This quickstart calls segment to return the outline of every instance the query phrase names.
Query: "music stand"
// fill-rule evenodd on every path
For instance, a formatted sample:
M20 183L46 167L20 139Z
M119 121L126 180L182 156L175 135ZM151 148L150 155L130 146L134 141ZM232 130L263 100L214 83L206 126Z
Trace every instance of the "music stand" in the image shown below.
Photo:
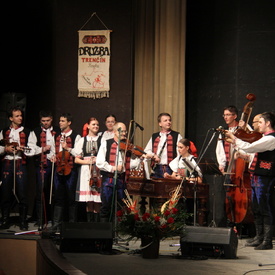
M194 188L194 222L193 220L194 226L196 225L197 209L196 205L197 201L197 195L196 197L197 191L197 187L198 177L202 177L202 174L199 168L197 162L196 164L192 163L192 161L186 158L182 158L183 161L186 167L190 174L190 183L193 178Z
M216 164L212 159L204 158L202 158L200 164L199 162L199 166L204 175L214 175L214 190L212 194L213 198L212 215L212 220L209 225L209 227L216 227L215 217L216 213L215 204L215 191L216 179L217 175L223 175Z

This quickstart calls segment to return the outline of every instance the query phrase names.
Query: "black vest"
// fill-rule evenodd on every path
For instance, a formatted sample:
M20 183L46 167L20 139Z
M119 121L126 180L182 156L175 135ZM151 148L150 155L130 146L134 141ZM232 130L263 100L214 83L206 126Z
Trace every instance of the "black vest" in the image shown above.
M259 153L258 152L257 161L255 168L254 174L256 175L263 176L275 176L275 150L271 151L267 151ZM271 135L275 137L275 133L271 133L267 135Z
M85 135L83 145L82 151L83 149L83 155L84 157L89 156L91 156L91 152L87 152L87 141L88 143L87 138ZM96 143L97 141L97 151L95 155L96 156L97 154L101 143L102 135L100 135L97 140Z
M173 160L176 156L177 158L177 141L179 133L180 132L178 132L171 130L172 131L168 134L172 136L173 144ZM152 134L152 148L154 148L154 144L155 140L159 135L159 132Z

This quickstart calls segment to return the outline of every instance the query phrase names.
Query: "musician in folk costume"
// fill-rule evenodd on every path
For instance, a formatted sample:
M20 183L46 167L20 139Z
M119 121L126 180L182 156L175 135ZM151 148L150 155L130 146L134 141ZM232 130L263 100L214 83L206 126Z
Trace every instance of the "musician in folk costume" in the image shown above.
M112 139L102 141L97 157L96 162L96 166L100 169L102 177L102 181L101 196L102 206L100 212L100 217L102 222L111 221L113 217L111 213L114 215L113 209L113 192L116 191L117 193L117 197L118 205L123 205L122 199L125 198L124 190L126 189L126 183L131 169L135 168L139 165L141 160L130 152L126 150L121 150L117 147L121 140L125 140L126 138L127 132L125 124L121 122L119 122L114 125L114 138ZM116 190L113 188L116 187Z
M80 139L77 143L75 147L76 156L75 159L75 163L80 165L78 176L77 186L76 191L76 201L82 202L86 202L87 222L95 222L99 221L99 215L101 204L100 194L100 190L101 178L99 170L95 164L102 137L102 133L98 133L99 129L99 123L97 119L92 117L87 121L88 127L88 135Z
M151 165L153 169L152 177L157 178L163 178L164 173L172 174L172 170L170 169L169 164L175 157L179 155L177 151L177 144L182 138L179 132L174 131L171 129L172 125L172 119L170 113L162 113L158 115L158 123L160 128L161 128L160 132L153 133L153 134L146 146L144 150L147 154L147 156L152 158ZM195 145L191 141L191 150L195 155L197 151ZM145 161L145 170L148 175L147 164L148 160L147 158Z
M99 133L101 134L103 139L105 140L110 139L114 137L113 126L115 125L116 121L116 116L112 114L110 114L105 117L105 123L106 129L103 133ZM88 134L89 130L88 127L88 123L86 123L83 125L82 132L82 136L84 137Z
M10 209L14 201L17 200L19 207L20 222L19 226L21 230L27 230L28 228L27 216L28 206L26 184L27 179L26 158L26 152L25 148L28 147L28 141L30 133L30 130L22 126L23 118L23 110L18 106L16 107L12 107L8 113L8 117L11 123L10 127L3 129L0 134L0 140L4 142L0 147L0 154L3 160L2 166L1 177L2 184L1 185L1 200L2 222L1 229L8 229L10 226Z
M200 169L196 162L196 161L193 155L191 154L190 145L191 144L189 140L185 138L183 138L178 142L177 147L177 148L179 155L170 162L169 165L172 171L173 171L171 175L167 173L164 174L164 178L169 178L182 180L183 178L187 180L189 180L191 176L197 178L198 182L198 183L202 183L202 174Z
M56 169L54 175L54 185L55 189L54 198L54 202L53 225L52 230L55 231L60 229L60 225L63 220L64 209L68 211L69 218L69 222L77 222L77 202L75 201L75 197L77 177L77 168L74 162L74 157L77 155L74 148L76 144L81 137L77 132L71 129L72 119L72 115L68 113L65 113L60 116L59 124L61 131L60 135L56 139L55 149L56 153ZM68 208L64 208L67 202Z
M275 209L274 205L275 197L275 123L275 114L270 112L266 112L261 115L258 122L259 132L263 133L263 137L256 141L251 143L246 142L236 137L229 131L226 132L226 136L230 139L227 140L232 143L233 147L237 150L241 149L247 153L257 153L257 158L256 165L254 169L251 183L252 191L252 205L254 217L257 223L256 226L258 246L255 247L256 250L265 250L273 248L272 240L275 222ZM261 234L263 231L263 238L260 238Z
M31 149L31 154L34 155L36 179L36 190L35 207L37 219L36 225L41 226L45 222L51 218L51 210L49 206L50 196L50 185L54 183L50 182L53 167L52 163L52 159L55 154L55 137L60 135L60 128L52 125L53 117L51 112L42 110L39 114L40 120L40 126L34 129L30 134L29 141L29 145ZM45 209L44 209L43 205L45 205ZM45 219L43 222L43 216Z
M217 143L216 150L216 156L219 167L219 170L223 173L224 173L229 162L231 154L234 151L228 142L223 140L221 134L220 135ZM233 132L237 129L238 125L237 117L238 115L238 111L236 107L232 105L228 106L223 109L223 117L229 131Z

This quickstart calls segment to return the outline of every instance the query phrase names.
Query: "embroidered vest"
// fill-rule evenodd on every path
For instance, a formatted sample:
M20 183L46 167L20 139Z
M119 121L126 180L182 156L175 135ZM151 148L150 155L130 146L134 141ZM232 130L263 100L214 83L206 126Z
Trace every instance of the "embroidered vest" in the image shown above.
M106 160L110 165L115 166L116 158L117 144L113 138L112 139L106 140L107 144L106 157L105 155ZM127 181L130 174L130 161L131 153L127 152L126 155L126 161L125 165L126 175L126 181Z
M177 155L177 146L178 132L171 130L167 137L167 149L168 163L172 161ZM156 155L158 145L160 140L159 131L158 133L154 133L152 136L152 145L153 151Z
M84 157L89 156L91 156L92 151L92 147L91 149L89 145L88 147L88 143L87 136L85 136L84 139L83 146L82 151L83 149L83 155ZM101 144L102 135L100 136L99 136L96 142L97 144L96 153L95 151L95 156L97 155L99 148Z
M19 134L20 140L20 145L24 147L27 147L28 138L30 133L30 130L24 127L23 132L22 130ZM3 135L4 139L9 140L9 136L10 132L11 131L9 127L8 127L4 129L3 130ZM22 164L26 164L26 158L25 154L22 154Z
M255 175L264 176L275 176L275 150L271 151L267 151L259 153L258 154L257 161L254 173ZM275 137L275 133L274 132L269 134Z
M73 148L77 134L73 129L71 135L66 137L66 142L69 148ZM56 139L55 145L56 153L57 155L60 151L60 142L62 135L61 137L61 133ZM74 164L74 157L70 154L69 164L70 164L73 169L73 166L77 166L75 165Z
M33 130L35 131L33 131L37 139L36 145L40 147L45 147L46 145L46 132L41 129L43 128L40 127L38 127ZM42 161L44 165L45 166L47 162L47 158L46 154L41 154L43 155L36 155L35 157L35 161L36 165L40 165L40 161ZM53 128L51 132L54 137L55 139L56 137L56 136L60 134L60 128L53 126Z

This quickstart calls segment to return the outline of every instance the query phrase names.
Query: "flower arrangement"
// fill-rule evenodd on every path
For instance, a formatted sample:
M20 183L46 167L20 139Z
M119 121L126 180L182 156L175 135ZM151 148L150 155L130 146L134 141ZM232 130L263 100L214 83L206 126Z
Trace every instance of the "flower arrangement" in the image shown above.
M191 214L188 214L183 210L174 207L170 208L167 207L164 211L160 211L149 213L147 212L141 215L140 215L136 209L131 208L128 207L116 212L117 218L117 232L122 235L130 237L128 239L149 237L153 239L163 239L169 237L178 236L182 236L184 233L185 222L187 218Z

